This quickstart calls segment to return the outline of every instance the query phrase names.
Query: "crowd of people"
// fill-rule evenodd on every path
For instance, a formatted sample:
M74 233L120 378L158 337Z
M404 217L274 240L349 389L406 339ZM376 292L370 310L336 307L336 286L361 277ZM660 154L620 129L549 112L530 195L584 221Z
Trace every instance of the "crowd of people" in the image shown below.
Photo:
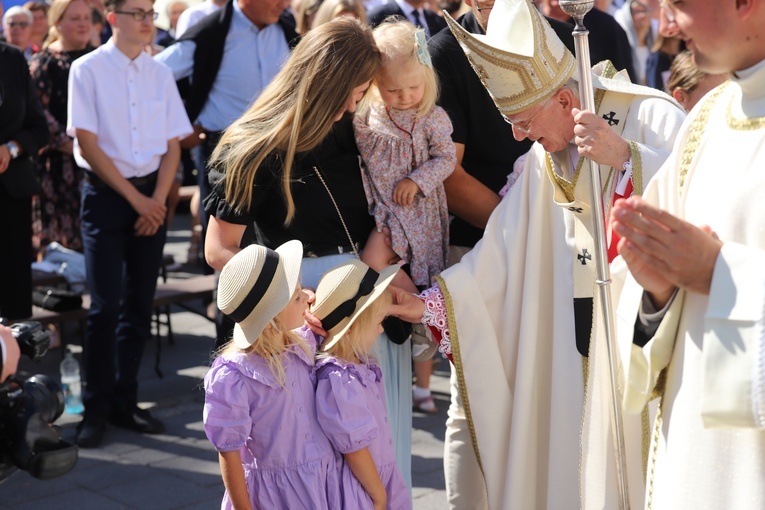
M219 275L214 360L205 380L204 430L218 451L227 508L411 508L411 412L436 412L429 386L433 355L448 356L453 371L443 460L449 509L552 508L616 508L623 497L635 508L749 508L765 506L762 353L765 324L759 205L748 196L765 186L758 172L765 116L761 96L765 7L761 0L599 1L586 16L596 111L582 109L572 21L556 0L465 0L460 4L422 0L205 0L201 3L167 2L162 29L152 0L35 0L0 12L0 224L9 248L0 252L0 315L13 321L32 317L32 265L52 242L83 254L91 303L83 340L84 412L75 437L80 448L101 446L109 424L143 433L163 433L163 423L138 405L138 369L150 330L153 299L167 230L181 182L195 174L198 191L193 207L205 271ZM627 493L618 491L605 343L599 302L593 298L597 264L588 159L600 174L618 345ZM3 375L11 374L13 349L3 348ZM687 464L696 451L704 462Z

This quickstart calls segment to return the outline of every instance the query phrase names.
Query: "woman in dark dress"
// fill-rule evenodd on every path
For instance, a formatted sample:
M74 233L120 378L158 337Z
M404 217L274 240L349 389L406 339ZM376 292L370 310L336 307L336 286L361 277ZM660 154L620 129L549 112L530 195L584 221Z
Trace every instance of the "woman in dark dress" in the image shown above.
M86 0L55 0L49 11L49 21L51 25L51 33L44 49L35 55L29 62L33 82L44 108L50 132L49 142L39 156L36 173L43 189L33 208L34 245L38 251L54 241L73 250L82 251L79 208L81 182L84 176L83 171L76 164L72 154L73 140L66 135L68 79L71 62L93 49L88 44L92 28L91 9Z

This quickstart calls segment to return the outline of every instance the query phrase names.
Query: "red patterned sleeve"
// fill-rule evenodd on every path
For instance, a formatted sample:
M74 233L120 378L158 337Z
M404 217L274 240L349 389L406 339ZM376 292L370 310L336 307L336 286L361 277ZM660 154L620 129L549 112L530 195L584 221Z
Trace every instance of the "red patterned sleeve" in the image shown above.
M429 330L433 338L434 343L438 344L438 350L452 362L452 355L450 337L446 313L444 294L437 283L430 288L422 292L418 297L423 300L425 307L425 311L423 315L422 322Z

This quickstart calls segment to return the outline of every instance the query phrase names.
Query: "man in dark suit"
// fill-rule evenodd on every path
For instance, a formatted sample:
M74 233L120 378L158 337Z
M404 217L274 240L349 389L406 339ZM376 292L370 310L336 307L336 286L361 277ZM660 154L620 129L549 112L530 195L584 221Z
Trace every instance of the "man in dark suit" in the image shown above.
M589 32L589 47L592 66L604 60L610 60L617 70L627 70L632 83L637 83L637 75L632 62L632 52L626 32L611 15L594 7L588 12L583 21L585 26ZM558 0L539 0L537 4L541 12L549 18L553 18L568 23L575 24L574 20L561 9Z
M31 272L32 246L32 231L31 220L32 196L40 191L35 175L34 159L39 151L48 141L49 132L44 113L37 94L32 85L26 60L19 49L0 42L0 135L0 231L3 237L3 246L0 250L0 315L12 319L24 319L32 315L32 276Z
M423 28L427 36L431 37L447 26L445 21L437 14L425 7L425 0L389 0L388 2L371 10L368 15L368 22L373 27L377 26L390 16L400 16L406 19L415 25Z

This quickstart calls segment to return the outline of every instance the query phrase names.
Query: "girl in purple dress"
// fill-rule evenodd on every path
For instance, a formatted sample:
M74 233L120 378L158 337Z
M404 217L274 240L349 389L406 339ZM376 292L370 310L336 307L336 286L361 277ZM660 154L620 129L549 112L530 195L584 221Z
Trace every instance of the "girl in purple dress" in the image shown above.
M309 298L298 283L303 249L300 241L290 241L274 250L256 245L249 246L232 257L221 272L218 288L217 307L236 322L232 341L224 346L205 377L204 428L207 436L217 450L226 491L222 504L223 509L336 509L341 507L338 457L318 422L316 409L314 356L318 338L303 326Z
M378 273L359 260L353 259L327 272L318 285L312 313L328 333L317 362L317 377L316 402L319 423L335 448L343 457L341 480L342 508L350 510L383 509L407 510L412 508L409 490L396 464L395 452L386 410L385 393L381 370L368 351L383 329L381 323L391 303L391 297L386 288L394 278L399 266L391 266Z

